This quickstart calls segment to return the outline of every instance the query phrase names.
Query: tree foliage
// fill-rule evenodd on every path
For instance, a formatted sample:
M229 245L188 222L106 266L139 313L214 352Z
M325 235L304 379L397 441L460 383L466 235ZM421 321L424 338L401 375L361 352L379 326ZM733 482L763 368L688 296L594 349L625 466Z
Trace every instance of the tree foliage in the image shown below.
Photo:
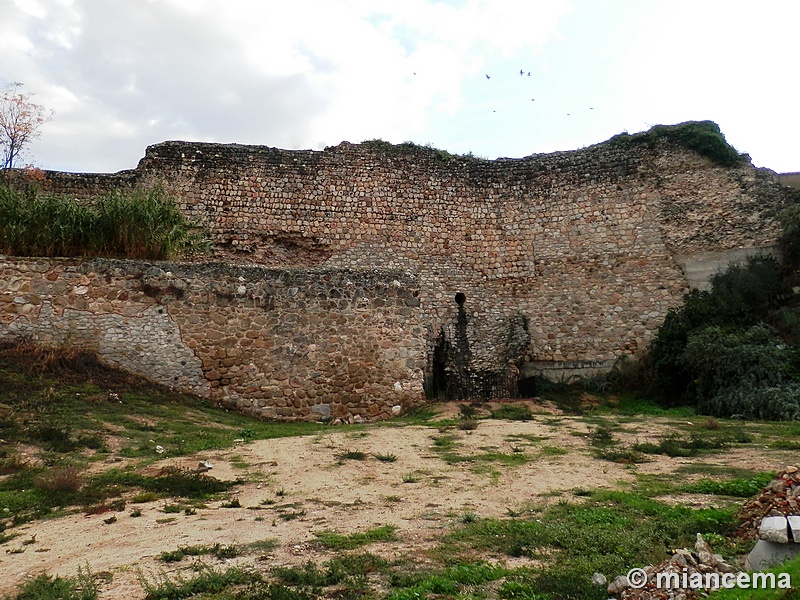
M13 83L0 89L0 169L14 169L15 163L29 143L40 136L39 128L52 118L52 111L47 111L44 106L35 103L30 100L33 94L21 92L22 83Z

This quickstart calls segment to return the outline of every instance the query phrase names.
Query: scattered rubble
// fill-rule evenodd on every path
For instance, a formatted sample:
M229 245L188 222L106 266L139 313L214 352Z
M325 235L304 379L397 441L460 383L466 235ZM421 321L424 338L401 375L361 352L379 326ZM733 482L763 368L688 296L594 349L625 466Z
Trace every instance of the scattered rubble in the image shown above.
M741 507L737 515L742 524L737 533L745 539L756 538L763 519L769 516L781 516L786 517L800 514L800 469L796 466L788 466L777 474L776 478L772 481L758 494Z
M800 469L795 466L788 466L777 474L775 478L760 492L741 507L737 514L742 524L737 533L745 539L758 538L757 543L746 559L745 566L747 570L758 571L768 568L800 552ZM694 551L686 549L676 550L672 558L657 565L616 577L607 588L608 593L624 600L694 600L708 595L701 585L682 585L691 581L692 577L702 577L705 582L707 574L737 573L738 569L724 561L720 555L714 553L699 533ZM677 576L681 586L658 586L659 573L663 582L665 576ZM638 581L633 580L633 574L641 576Z
M693 584L700 578L705 582L708 574L715 574L719 577L726 573L737 573L738 569L723 560L722 556L714 553L701 534L697 534L697 538L694 551L687 549L677 549L671 558L657 565L645 567L639 574L642 578L638 581L630 580L628 576L622 575L615 578L607 588L609 595L616 595L622 600L695 600L706 596L706 590ZM660 585L669 578L682 585ZM633 570L628 574L633 580ZM658 574L663 574L660 582ZM645 574L647 578L646 584L644 580Z

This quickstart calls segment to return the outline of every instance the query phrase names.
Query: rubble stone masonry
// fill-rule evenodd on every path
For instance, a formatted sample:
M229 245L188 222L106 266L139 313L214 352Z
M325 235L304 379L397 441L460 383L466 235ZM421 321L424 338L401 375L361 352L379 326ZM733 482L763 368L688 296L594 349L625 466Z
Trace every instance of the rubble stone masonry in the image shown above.
M518 395L526 378L543 373L558 377L607 369L620 357L643 352L669 309L678 304L692 281L691 272L775 245L781 231L775 217L789 196L773 171L754 168L745 157L739 165L727 168L665 139L655 144L625 145L611 141L575 151L491 161L450 155L430 148L381 142L347 143L321 151L287 151L267 147L171 142L150 146L136 169L108 176L47 172L46 189L85 198L114 187L161 186L176 196L186 216L208 227L218 251L215 260L261 267L176 265L151 267L122 262L5 260L0 305L5 312L3 330L56 336L60 322L81 322L94 333L81 335L81 343L95 339L112 362L174 382L199 393L235 397L240 405L268 416L307 416L314 404L329 405L336 414L376 417L423 399L423 378L429 396L466 398ZM11 275L25 282L38 304L8 287ZM123 352L111 331L135 341Z
M419 312L417 279L401 273L338 270L281 270L223 265L153 264L114 260L0 259L0 339L28 339L44 345L79 347L96 353L103 362L134 372L165 385L227 403L243 411L269 418L378 419L414 405L423 397L422 374L425 363L425 342Z

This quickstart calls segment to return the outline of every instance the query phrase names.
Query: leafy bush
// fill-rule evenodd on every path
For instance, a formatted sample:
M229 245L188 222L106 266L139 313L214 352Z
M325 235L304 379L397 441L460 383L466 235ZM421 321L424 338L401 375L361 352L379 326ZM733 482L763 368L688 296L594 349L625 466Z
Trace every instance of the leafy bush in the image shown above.
M713 397L698 404L698 410L719 416L763 420L800 420L800 383L794 382L787 382L775 386L759 387L730 387Z
M712 278L710 291L693 291L685 296L683 305L669 311L650 348L649 356L661 394L668 402L686 402L697 405L698 410L719 416L759 412L726 409L718 395L736 389L746 394L762 387L772 387L792 380L796 374L794 350L786 345L775 330L765 324L770 318L784 289L783 272L775 257L758 255L750 258L743 264L736 264ZM791 408L784 406L780 414L792 413ZM767 409L763 414L779 414Z
M126 192L115 190L91 202L84 202L65 197L41 195L32 189L23 193L8 186L0 186L0 253L24 256L106 256L161 260L178 256L184 253L207 250L208 246L195 226L187 222L174 200L159 188Z
M697 330L689 335L681 360L693 372L693 392L699 404L703 404L719 393L730 388L754 389L760 387L777 385L790 376L793 372L791 350L765 325L756 325L747 329L724 330L716 325Z
M793 191L795 201L790 205L779 215L779 219L783 228L783 233L780 240L781 250L785 260L790 264L795 266L800 265L800 191Z

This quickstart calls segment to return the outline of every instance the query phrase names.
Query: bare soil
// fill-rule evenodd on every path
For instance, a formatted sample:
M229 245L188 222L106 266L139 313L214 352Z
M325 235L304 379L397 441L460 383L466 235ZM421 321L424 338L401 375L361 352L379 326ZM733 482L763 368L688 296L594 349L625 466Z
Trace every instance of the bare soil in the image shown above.
M333 555L316 543L315 532L328 530L346 534L388 524L396 526L399 541L372 544L368 551L390 558L407 557L421 564L430 561L429 553L444 533L461 522L464 514L499 518L534 504L577 499L574 490L602 488L624 489L634 483L637 473L669 474L692 462L737 466L757 471L778 470L793 460L793 453L751 446L696 458L652 457L652 461L636 465L622 465L594 458L585 435L591 428L580 417L540 414L528 422L482 420L475 431L447 430L457 438L455 452L464 455L494 452L527 454L532 460L519 466L506 466L496 460L447 464L433 446L433 436L443 435L433 426L419 426L351 428L347 426L333 427L319 435L246 443L228 450L177 459L164 458L157 465L178 465L192 468L205 459L214 465L210 474L220 479L246 479L231 495L237 497L242 508L223 508L224 500L211 501L191 515L164 513L165 500L127 506L124 512L85 515L80 513L33 522L14 529L20 536L4 544L0 560L0 594L9 593L23 581L42 572L71 576L87 564L93 573L108 573L111 577L100 597L107 599L136 599L145 596L138 577L187 569L196 559L188 558L176 564L159 561L159 553L191 545L243 545L270 539L278 543L267 555L252 553L224 561L231 565L246 565L265 570L275 566L324 561ZM675 419L644 417L623 425L627 442L653 440L673 428ZM709 496L681 495L670 500L698 507L720 500ZM339 460L342 452L365 452L364 460ZM503 560L511 566L528 560L483 556L487 560ZM375 455L396 455L395 462L380 462ZM449 405L443 416L457 414L457 406ZM143 511L140 517L129 516L135 507ZM215 564L215 557L203 557L204 561ZM117 522L104 522L114 515Z

